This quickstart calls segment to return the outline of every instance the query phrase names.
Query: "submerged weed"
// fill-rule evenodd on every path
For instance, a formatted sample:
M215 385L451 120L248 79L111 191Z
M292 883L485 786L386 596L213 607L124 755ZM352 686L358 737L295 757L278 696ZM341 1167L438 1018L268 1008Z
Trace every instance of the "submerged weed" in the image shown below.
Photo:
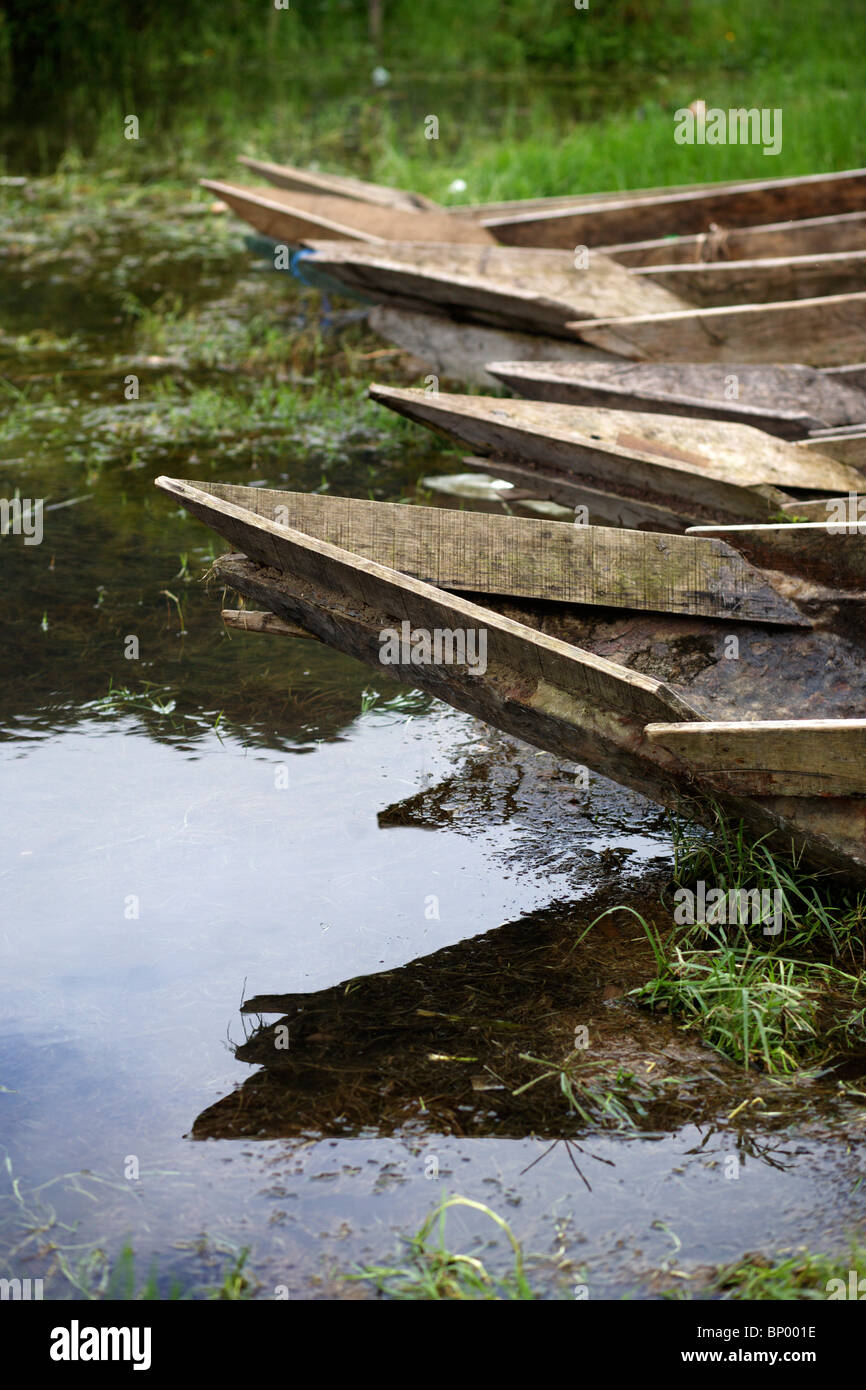
M398 1265L368 1265L348 1278L371 1282L380 1293L397 1300L439 1300L527 1301L536 1298L526 1278L521 1247L507 1222L485 1204L465 1197L453 1196L443 1200L425 1220L417 1233L406 1241L407 1249L405 1262ZM445 1218L448 1210L457 1206L480 1212L493 1221L506 1236L513 1252L513 1269L502 1278L493 1277L478 1257L450 1252L445 1245ZM438 1244L430 1244L431 1232L438 1221Z

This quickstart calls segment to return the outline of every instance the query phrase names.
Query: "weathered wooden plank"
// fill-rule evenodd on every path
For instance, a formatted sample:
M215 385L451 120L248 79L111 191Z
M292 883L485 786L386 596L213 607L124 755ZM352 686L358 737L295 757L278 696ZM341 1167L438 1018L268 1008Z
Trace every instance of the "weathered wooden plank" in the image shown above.
M485 369L486 362L505 356L518 356L526 360L554 361L560 359L591 362L618 361L612 355L572 340L512 331L487 325L459 322L439 314L414 311L379 304L371 309L367 320L371 328L382 337L415 357L441 379L477 386L494 386L499 383Z
M644 732L650 742L661 745L718 786L757 796L812 797L866 797L866 720L850 719L846 720L820 720L658 724L649 725Z
M790 301L862 291L866 285L866 249L848 252L742 260L724 260L703 264L664 264L636 269L631 272L655 284L661 285L694 306L705 307Z
M760 566L788 571L807 579L818 579L842 589L866 590L866 515L859 528L858 523L838 525L827 519L807 521L743 526L697 526L688 528L688 534L718 537L729 541L731 545Z
M846 380L803 365L623 363L593 364L566 360L555 362L490 360L487 369L491 376L526 398L564 404L606 408L617 408L740 422L788 439L800 438L824 426L842 426L866 420L866 393L842 384Z
M320 640L299 625L286 622L270 612L245 609L222 609L221 616L226 627L235 630L263 634L272 634L302 639Z
M741 424L621 411L612 411L371 385L372 398L406 416L465 442L474 451L572 474L605 491L633 488L649 500L684 508L693 518L718 508L707 520L767 520L770 510L791 499L778 491L798 487L810 492L858 490L866 481L855 469L801 448Z
M590 254L587 265L576 269L573 259L560 253L495 247L480 248L394 241L386 245L363 245L353 242L318 242L314 239L306 243L313 252L312 266L356 292L398 307L423 310L433 308L502 327L574 339L575 333L565 327L569 321L627 314L672 312L684 306L682 300L602 256Z
M573 327L583 341L628 358L640 360L714 362L793 362L822 367L851 362L862 354L866 335L866 292L763 305L749 305L573 323Z
M377 206L343 197L326 197L274 188L250 188L227 182L201 179L201 184L215 194L235 212L262 234L289 245L298 246L311 239L347 239L370 244L404 240L449 241L479 245L492 244L494 239L483 227L471 221L452 218L446 212L405 210Z
M405 211L422 210L440 210L437 204L423 195L358 179L354 177L299 168L239 155L237 160L255 174L278 188L321 195L336 196Z
M603 201L573 209L506 214L482 219L499 241L512 245L545 246L567 249L582 245L598 246L643 238L704 232L714 223L729 228L863 210L866 170L853 171L760 181L754 180L713 192L705 190L668 194L636 200Z
M646 611L687 613L724 619L801 626L809 623L742 557L723 542L605 527L385 503L366 500L215 483L192 485L196 491L232 504L251 514L311 536L444 589Z
M866 250L866 212L856 212L739 228L720 228L694 235L656 238L637 242L627 242L599 248L607 255L625 265L634 267L691 263L704 263L722 260L748 260L767 257L824 255L834 253Z
M627 669L520 624L500 614L333 545L258 516L251 526L249 511L181 480L159 477L155 484L260 565L270 566L310 587L304 599L292 613L273 609L284 621L295 622L328 642L333 636L333 623L339 610L358 637L362 648L354 653L398 678L412 672L424 689L422 677L426 672L434 689L462 667L462 681L478 681L470 663L403 660L382 666L383 630L399 630L404 620L417 629L483 634L486 670L501 664L534 684L540 701L551 709L561 706L577 713L582 701L632 720L654 721L676 709L675 719L692 717L690 706L654 678ZM325 591L332 615L324 624L314 591Z

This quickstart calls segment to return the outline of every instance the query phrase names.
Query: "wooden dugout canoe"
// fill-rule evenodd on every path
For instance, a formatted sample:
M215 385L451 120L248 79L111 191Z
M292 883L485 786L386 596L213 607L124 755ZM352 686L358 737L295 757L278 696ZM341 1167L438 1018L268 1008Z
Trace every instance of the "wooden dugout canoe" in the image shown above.
M678 237L664 237L605 246L599 249L612 258L633 268L689 263L707 264L725 260L746 261L765 258L814 256L866 250L866 211L856 212L738 228L715 227L710 231Z
M409 209L440 209L452 215L478 219L486 216L529 211L563 210L604 201L638 200L685 192L718 191L737 181L668 186L659 188L571 194L475 204L463 204L445 207L420 194L347 176L290 166L240 155L237 160L256 175L277 187L292 190L338 196L379 205Z
M547 491L550 477L662 507L679 516L682 526L704 521L767 521L799 489L807 494L860 492L866 488L866 472L800 445L783 441L744 424L631 412L395 388L373 384L369 389L371 398L405 416L460 441L482 457L487 470L530 487L534 478L540 495L569 503L566 497ZM522 476L515 478L506 468L516 464Z
M312 255L304 264L332 284L342 283L348 293L391 306L424 312L436 312L464 321L482 322L513 330L576 337L572 319L670 313L709 306L804 299L861 289L866 285L866 251L829 256L743 262L720 262L710 265L689 264L628 270L600 252L587 252L578 265L569 253L506 247L484 248L412 242L370 243L309 240L306 244ZM611 307L588 314L592 306L608 303Z
M393 307L424 312L433 309L464 321L468 320L502 328L576 339L568 324L570 320L643 313L671 313L684 307L683 299L604 256L589 253L587 266L577 269L572 257L556 252L498 247L448 246L437 243L401 242L372 246L349 242L310 242L306 243L313 254L309 262L316 271L344 284L348 290Z
M583 342L633 360L712 362L792 362L815 366L829 366L858 361L866 349L866 291L762 305L744 305L641 316L612 318L593 322L577 321L570 325Z
M261 234L289 246L300 246L312 238L356 241L373 244L399 240L436 241L493 246L496 239L479 224L469 219L455 219L438 210L408 210L397 207L387 207L342 197L331 197L276 188L251 188L228 182L201 180L202 184Z
M238 162L271 185L286 190L347 199L364 203L407 211L425 210L432 211L438 210L438 205L423 195L347 176L289 166L245 156L238 156Z
M749 260L722 260L701 264L691 263L665 264L636 268L632 271L648 282L660 285L697 307L715 307L740 304L765 304L858 292L866 288L866 249L828 254L756 258Z
M385 340L414 357L439 379L470 386L496 387L500 383L486 369L486 362L516 355L532 361L621 362L610 354L567 339L481 324L458 321L442 315L378 304L371 309L367 321L370 327Z
M800 365L655 363L599 363L533 360L526 362L492 361L486 365L487 374L525 398L563 404L622 409L741 422L786 439L804 438L816 431L862 424L866 429L866 392L847 384L847 377Z
M543 246L571 249L579 245L599 246L650 238L706 232L713 223L725 228L740 227L863 211L866 204L866 170L860 169L834 173L729 184L715 191L711 188L660 194L653 198L606 200L583 205L578 209L531 210L527 212L488 217L481 219L497 240L510 245Z
M725 229L753 228L766 223L776 228L780 221L827 221L866 209L866 170L851 171L768 180L726 181L636 190L623 190L461 206L446 210L449 217L486 226L502 244L572 249L579 245L593 245L706 233L714 223ZM284 190L308 192L402 210L435 210L438 206L421 195L337 175L324 174L242 157L241 161L253 172ZM801 254L865 248L860 246L821 244L789 246L765 254ZM743 251L738 258L748 258L754 253Z
M600 772L668 806L706 817L710 800L781 851L860 880L866 879L866 792L862 767L843 781L846 761L835 738L832 766L803 783L803 766L755 768L732 789L725 765L705 768L647 733L648 726L774 720L859 720L866 665L861 647L836 633L804 627L779 628L699 616L608 613L597 607L487 596L477 603L262 515L205 487L163 477L156 484L246 554L223 557L215 565L217 579L288 625L298 625L323 641L531 743ZM412 659L412 651L396 653L394 664L381 665L382 637L406 623L416 632L484 632L485 670L467 663ZM738 644L738 660L725 659L733 637ZM653 675L640 669L651 650ZM422 570L428 559L420 552L415 567ZM837 678L821 680L829 666Z

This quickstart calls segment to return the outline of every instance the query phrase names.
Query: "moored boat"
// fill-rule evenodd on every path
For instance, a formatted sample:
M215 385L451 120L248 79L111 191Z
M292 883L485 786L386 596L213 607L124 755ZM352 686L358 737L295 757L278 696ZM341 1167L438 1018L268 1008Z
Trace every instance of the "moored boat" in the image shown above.
M274 617L527 741L608 776L663 803L706 819L714 806L798 861L866 881L866 779L864 775L862 702L866 655L856 637L827 624L743 621L734 615L628 611L574 601L486 594L476 602L310 533L330 526L326 506L311 514L306 499L282 492L263 498L259 489L221 488L162 478L156 484L245 554L224 556L215 563L216 579ZM421 574L430 563L429 526L422 509L397 508L410 519L401 521L399 558ZM414 634L474 634L476 656L483 643L484 661L458 660L431 660L429 641L418 657ZM358 526L381 547L393 533L393 512L378 521L369 503L355 521L351 499L318 499L341 502L343 539L355 540ZM772 762L762 768L749 732L740 739L732 726L757 721L773 725ZM832 593L800 587L796 606L802 617L826 604L833 613ZM672 561L669 590L685 591ZM556 571L568 576L568 556L562 551ZM383 642L391 643L391 660L382 665ZM417 525L417 551L412 555L412 524ZM791 724L788 744L778 727ZM720 753L724 736L735 752ZM460 566L456 547L447 563ZM702 741L699 725L711 726Z
M525 398L563 404L622 409L741 422L787 439L801 439L818 430L836 430L863 422L866 429L866 391L848 383L846 376L796 364L601 363L533 360L525 362L492 361L485 366L488 375Z

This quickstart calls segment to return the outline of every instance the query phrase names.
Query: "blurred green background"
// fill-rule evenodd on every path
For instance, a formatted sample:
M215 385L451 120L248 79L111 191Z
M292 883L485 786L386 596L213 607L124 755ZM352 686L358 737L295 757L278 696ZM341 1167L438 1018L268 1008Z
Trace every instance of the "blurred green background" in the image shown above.
M467 201L719 178L782 175L861 165L864 127L863 46L865 9L861 0L589 0L585 10L566 0L440 0L429 6L402 0L293 0L282 10L268 0L62 0L36 5L30 0L6 0L0 7L0 105L4 130L0 152L9 173L49 173L62 161L131 162L142 178L228 168L235 152L255 153L415 187L442 201ZM709 105L783 108L783 152L769 159L759 147L675 145L672 112L700 97ZM138 115L141 139L123 140L123 116ZM428 114L439 117L439 140L424 138ZM466 192L449 189L460 178L467 182Z

